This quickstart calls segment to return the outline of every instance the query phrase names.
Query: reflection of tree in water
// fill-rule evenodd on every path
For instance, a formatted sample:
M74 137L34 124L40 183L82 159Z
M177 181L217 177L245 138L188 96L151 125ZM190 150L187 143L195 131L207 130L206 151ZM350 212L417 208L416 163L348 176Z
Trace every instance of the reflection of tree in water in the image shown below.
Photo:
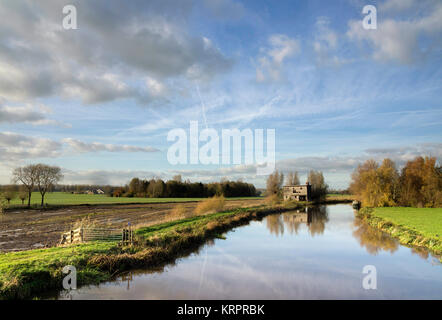
M323 233L325 228L325 223L329 220L325 206L321 206L319 207L313 207L305 208L305 210L300 210L274 215L270 215L266 217L266 225L271 234L279 235L283 235L284 231L285 227L290 234L298 234L300 226L304 223L308 225L309 231L312 236Z
M279 214L275 214L277 215L270 215L266 217L266 225L271 234L277 235L275 236L283 235L284 231L284 224L281 220L281 215Z
M426 250L422 248L412 248L411 250L412 254L416 254L422 258L426 260L427 259L429 258L429 254L428 250Z
M325 206L318 206L320 207L316 207L308 208L309 222L308 221L309 231L312 236L323 234L325 227L326 222L328 222L328 214Z
M398 249L398 242L387 234L377 229L370 226L361 220L355 217L354 224L357 228L353 233L353 235L359 242L361 246L366 248L367 252L375 256L380 250L388 251L392 253Z

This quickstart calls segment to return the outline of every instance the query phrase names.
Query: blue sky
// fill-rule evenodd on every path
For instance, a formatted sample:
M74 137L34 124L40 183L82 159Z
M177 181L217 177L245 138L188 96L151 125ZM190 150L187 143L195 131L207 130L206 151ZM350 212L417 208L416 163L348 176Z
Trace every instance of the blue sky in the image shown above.
M170 165L167 160L167 151L172 143L167 141L167 133L174 128L189 129L189 121L195 120L219 131L231 128L276 129L276 167L283 171L298 170L303 178L309 169L322 170L331 187L346 188L351 171L363 160L390 157L400 165L418 155L442 156L442 105L440 96L442 73L442 2L433 0L337 1L238 1L231 0L173 1L48 1L2 1L0 5L0 183L9 183L11 171L14 166L37 162L59 165L64 171L64 183L126 183L132 176L169 178L178 173L194 181L215 181L222 178L241 179L263 186L266 178L257 174L254 165ZM62 9L65 4L72 4L77 8L78 30L64 30ZM373 4L377 10L377 30L362 29L362 7Z

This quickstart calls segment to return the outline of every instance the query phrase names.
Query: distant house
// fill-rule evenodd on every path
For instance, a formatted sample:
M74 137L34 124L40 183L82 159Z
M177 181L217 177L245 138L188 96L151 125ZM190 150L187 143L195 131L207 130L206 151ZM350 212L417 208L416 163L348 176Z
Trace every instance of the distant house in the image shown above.
M99 189L91 189L93 190L88 190L83 193L91 195L96 194L105 194L105 192L103 190Z
M293 185L283 186L283 196L284 200L307 201L311 201L311 186L308 181L305 185Z

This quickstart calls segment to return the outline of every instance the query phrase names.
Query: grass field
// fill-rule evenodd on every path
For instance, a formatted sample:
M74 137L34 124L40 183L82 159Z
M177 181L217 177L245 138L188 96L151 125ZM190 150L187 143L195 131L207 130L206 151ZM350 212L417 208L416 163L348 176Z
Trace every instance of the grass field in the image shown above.
M438 255L442 255L442 208L421 208L399 207L386 207L384 208L364 208L359 212L359 216L372 226L380 229L388 233L399 240L400 244L422 247L429 249Z
M327 194L326 199L329 200L353 200L356 198L353 195L349 194Z
M398 207L385 207L383 208L378 208L374 209L373 214L390 222L396 225L406 227L428 237L438 238L442 238L442 208L420 208Z
M138 198L110 197L106 195L70 194L72 193L56 192L45 194L45 204L54 205L77 205L86 204L90 205L105 204L114 204L137 203L150 203L173 202L179 202L198 201L203 198ZM41 195L37 192L33 192L31 199L31 205L40 205L41 201ZM10 202L11 207L21 206L21 200L16 198ZM235 197L233 198L228 198L228 200L255 199L252 197ZM259 196L254 198L259 199ZM28 203L26 199L25 204Z

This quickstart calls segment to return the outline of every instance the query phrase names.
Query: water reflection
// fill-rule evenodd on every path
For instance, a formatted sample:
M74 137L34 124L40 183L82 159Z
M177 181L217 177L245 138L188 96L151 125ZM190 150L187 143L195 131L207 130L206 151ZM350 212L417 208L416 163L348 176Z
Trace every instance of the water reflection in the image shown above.
M308 228L309 233L312 237L323 234L325 229L325 225L328 221L328 214L325 206L321 206L317 207L307 207L302 210L298 210L276 215L271 215L266 217L266 226L272 235L282 236L286 228L290 235L297 234L299 233L301 225L305 224Z
M116 280L96 286L81 287L69 297L59 292L55 298L62 299L266 299L399 299L442 298L442 267L426 259L430 256L426 251L414 250L402 246L386 234L368 226L354 216L351 206L325 206L267 216L261 221L255 221L226 234L226 240L217 239L185 253L175 262L153 270L137 270L122 275ZM368 264L375 265L379 271L378 290L363 290L361 268Z
M399 245L398 241L394 239L384 232L381 231L370 226L360 219L356 217L354 221L355 230L353 233L353 235L358 241L360 245L366 249L368 253L374 255L378 254L381 250L387 251L393 253L398 249Z

